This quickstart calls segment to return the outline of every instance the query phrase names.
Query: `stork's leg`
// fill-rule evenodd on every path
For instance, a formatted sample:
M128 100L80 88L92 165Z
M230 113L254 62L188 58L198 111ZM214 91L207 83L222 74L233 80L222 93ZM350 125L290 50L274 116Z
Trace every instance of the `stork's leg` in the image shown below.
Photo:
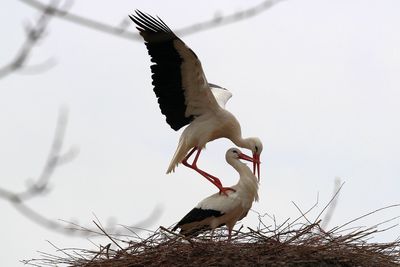
M189 167L187 161L191 156L197 149L197 147L193 147L192 149L185 157L182 161L182 162L184 165Z
M182 164L188 167L193 169L199 173L212 183L220 190L220 194L222 193L226 195L227 195L226 191L235 191L233 192L237 191L233 189L228 187L223 187L221 181L216 177L202 170L197 167L197 161L200 155L202 149L200 149L196 147L194 147L182 161ZM191 165L187 162L188 160L197 149L197 152L193 161Z
M232 231L232 230L229 226L228 228L228 241L231 241Z
M219 188L223 188L221 181L218 178L211 175L202 170L197 167L197 161L200 155L201 151L201 149L194 147L182 161L182 164L192 169L193 169L199 173ZM196 150L197 150L197 152L192 164L189 164L187 161Z

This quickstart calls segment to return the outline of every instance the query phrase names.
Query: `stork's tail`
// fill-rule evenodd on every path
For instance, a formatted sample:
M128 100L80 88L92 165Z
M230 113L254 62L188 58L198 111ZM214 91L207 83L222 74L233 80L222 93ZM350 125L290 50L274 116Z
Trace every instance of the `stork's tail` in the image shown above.
M188 151L188 149L185 141L181 139L179 142L178 146L172 159L166 173L168 174L175 171L175 167L177 167L185 157Z

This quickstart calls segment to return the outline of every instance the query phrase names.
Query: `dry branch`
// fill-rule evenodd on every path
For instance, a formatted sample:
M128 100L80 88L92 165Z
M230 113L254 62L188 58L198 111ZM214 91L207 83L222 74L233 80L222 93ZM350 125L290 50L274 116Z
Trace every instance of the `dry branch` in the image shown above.
M120 38L137 41L141 41L141 38L137 32L127 30L129 23L129 19L123 19L121 23L116 26L75 14L69 10L72 5L71 0L65 2L63 6L59 4L61 0L52 0L49 4L45 4L37 0L18 0L23 3L41 12L41 15L34 25L26 27L26 38L20 49L11 62L0 67L0 79L16 71L33 74L46 71L55 64L55 59L48 59L37 65L27 67L26 63L33 49L43 37L45 33L51 17L56 17L86 28L111 35ZM218 27L238 22L255 16L267 10L273 6L285 0L265 0L260 3L243 10L224 16L215 16L208 20L180 28L175 31L179 36L192 34Z
M27 205L28 201L34 198L40 197L49 191L49 184L57 168L73 160L77 154L77 149L72 148L62 154L64 140L68 121L68 113L66 109L61 109L58 118L51 146L43 168L39 176L34 180L30 182L25 190L21 192L16 192L0 187L0 199L8 202L22 215L38 225L49 230L63 234L69 235L90 236L103 235L98 229L89 227L86 228L70 222L53 220L35 210ZM122 229L120 233L126 233L132 231L131 229L140 230L140 227L146 226L147 227L156 221L162 213L161 207L157 206L153 210L149 216L142 221L133 224ZM116 228L116 224L104 230L108 232L113 232Z
M368 242L372 235L382 231L375 226L362 230L351 230L346 233L333 231L327 232L322 229L319 221L311 224L304 219L304 223L289 223L289 229L285 229L278 226L278 230L269 227L247 231L240 229L234 236L231 242L227 242L226 229L218 229L212 236L208 233L189 240L171 232L168 228L161 227L147 238L128 237L118 245L124 249L100 246L95 250L62 250L63 256L59 256L42 253L42 258L24 261L24 263L41 266L57 266L62 263L71 266L84 266L88 267L101 266L117 267L122 266L297 266L312 267L323 266L327 267L362 266L376 266L385 267L400 266L400 240L387 243L380 243ZM343 227L335 227L339 229Z
M25 25L26 34L26 38L18 52L12 61L4 66L0 67L0 79L6 76L11 73L22 69L27 67L26 63L33 49L44 36L50 20L53 16L53 10L57 8L59 4L59 0L54 0L48 5L44 5L41 10L41 15L37 20L34 25ZM30 72L37 72L45 70L52 66L51 61L47 60L42 64L34 66L30 66L29 69Z
M68 113L66 109L60 110L52 143L47 159L41 173L35 181L30 181L30 183L24 191L16 193L0 187L0 198L8 201L14 204L19 204L30 199L41 195L48 190L49 182L57 167L61 165L71 161L77 154L77 149L71 149L66 153L62 154L61 152L66 129L68 120Z
M187 35L207 30L213 28L238 22L255 16L267 10L278 3L285 0L265 0L260 3L243 10L224 16L217 16L208 20L183 27L175 31L180 35ZM59 8L55 7L51 9L53 15L57 17L78 25L84 27L118 37L131 40L141 41L141 38L136 31L130 31L126 30L127 25L125 19L117 26L112 25L79 15L73 13ZM45 4L37 0L18 0L31 7L42 11L47 8ZM133 11L126 11L128 13Z

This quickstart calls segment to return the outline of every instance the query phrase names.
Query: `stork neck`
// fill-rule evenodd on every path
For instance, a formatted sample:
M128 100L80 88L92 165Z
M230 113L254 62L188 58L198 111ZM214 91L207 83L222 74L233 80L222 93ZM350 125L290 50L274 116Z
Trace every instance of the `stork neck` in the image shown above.
M247 165L239 160L237 160L231 163L231 164L234 169L239 173L240 177L240 179L236 185L239 191L237 192L242 192L239 194L243 194L253 201L255 200L258 201L258 183L257 179L253 174Z
M231 162L230 161L231 166L240 174L244 173L246 168L247 168L246 164L242 162L239 160L235 160Z
M240 147L250 149L250 147L249 142L247 138L242 138L241 134L240 136L239 134L237 137L232 139L232 142L236 145Z

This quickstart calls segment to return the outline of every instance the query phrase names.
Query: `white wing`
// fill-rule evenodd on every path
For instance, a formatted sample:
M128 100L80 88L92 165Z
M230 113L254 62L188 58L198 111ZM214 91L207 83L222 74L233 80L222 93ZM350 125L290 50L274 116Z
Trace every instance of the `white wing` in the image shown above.
M218 193L212 195L204 199L200 202L197 204L196 208L198 208L206 210L217 210L223 212L221 213L225 213L229 212L234 209L238 206L240 206L241 200L240 195L235 192L228 191L228 197L224 195L222 195ZM231 188L236 188L235 186Z
M201 62L196 55L184 42L177 38L174 42L174 46L183 60L181 64L181 69L182 89L184 90L186 109L185 116L198 116L208 112L218 107L217 102L211 91L208 83L202 68Z
M232 96L232 93L225 89L220 87L211 87L211 90L217 102L221 108L225 109L225 106L228 101Z

